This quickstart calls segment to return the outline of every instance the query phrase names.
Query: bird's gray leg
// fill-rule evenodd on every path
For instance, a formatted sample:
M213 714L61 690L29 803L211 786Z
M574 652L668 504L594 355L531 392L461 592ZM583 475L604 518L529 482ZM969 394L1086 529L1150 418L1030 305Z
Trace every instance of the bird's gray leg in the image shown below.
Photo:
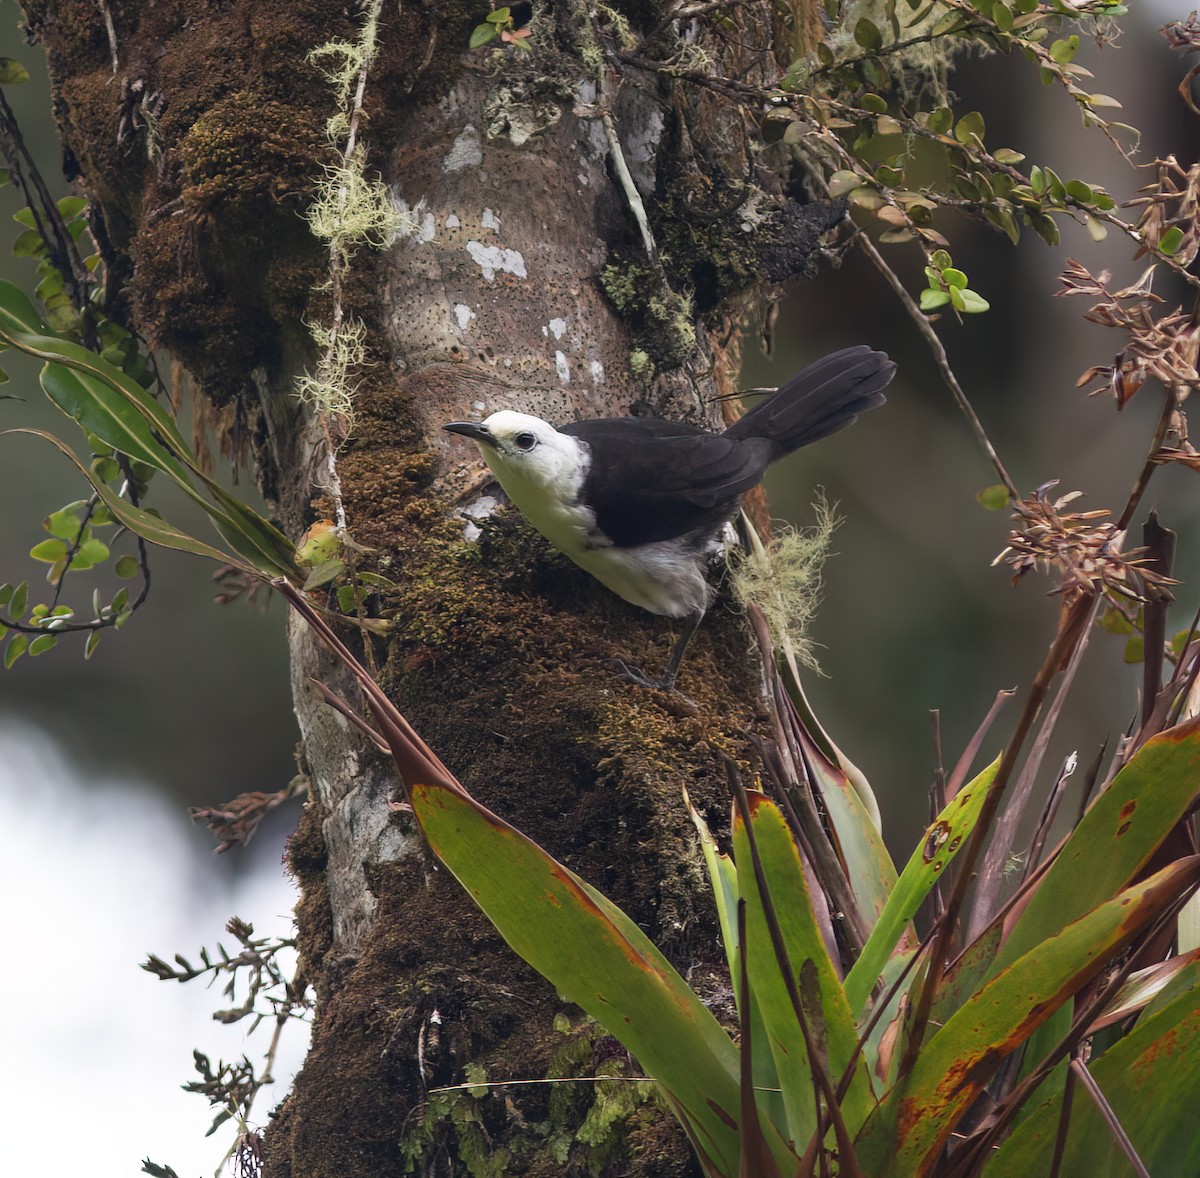
M651 679L643 672L619 660L614 660L623 678L630 682L647 688L674 691L678 672L685 650L704 616L704 612L698 612L687 619L685 626L670 655L663 676L657 680Z

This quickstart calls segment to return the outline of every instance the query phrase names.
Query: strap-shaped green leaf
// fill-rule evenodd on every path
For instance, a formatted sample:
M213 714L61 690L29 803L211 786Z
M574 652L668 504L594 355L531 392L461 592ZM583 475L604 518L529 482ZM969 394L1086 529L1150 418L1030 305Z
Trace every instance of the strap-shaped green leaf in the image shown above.
M1200 1135L1196 1130L1196 1111L1200 1104L1200 967L1193 963L1187 970L1187 984L1169 1004L1141 1016L1132 1031L1089 1065L1090 1071L1149 1171L1155 1175L1192 1175L1200 1173ZM1048 1174L1060 1122L1061 1098L1043 1101L1000 1147L984 1170L986 1178L1002 1178L1017 1174ZM1076 1090L1071 1111L1071 1123L1060 1173L1064 1175L1107 1175L1116 1153L1110 1132L1087 1095ZM1117 1159L1122 1173L1126 1172L1124 1159Z
M1090 807L1051 864L993 961L988 974L990 978L1041 942L1121 890L1136 875L1200 794L1200 717L1155 736L1142 747Z
M861 1016L874 985L928 893L963 846L977 822L987 791L999 765L999 759L961 789L933 822L902 872L859 957L847 976L845 986L851 1009Z
M47 362L42 369L40 383L52 402L87 431L114 449L134 460L166 474L191 498L199 499L184 468L155 436L144 415L119 391L95 375L55 362Z
M795 839L780 808L760 793L747 794L751 828L789 962L814 1039L823 1050L821 1063L835 1086L848 1065L859 1036L838 973L831 960L815 916ZM816 1128L812 1064L773 946L742 815L734 810L732 834L739 889L747 904L747 964L751 987L768 1035L787 1110L787 1135L798 1155L804 1152ZM864 1062L860 1057L850 1089L842 1104L842 1114L851 1133L855 1133L875 1104Z
M433 850L485 912L510 946L569 1000L579 1005L628 1048L681 1112L690 1135L721 1174L736 1175L739 1152L738 1052L726 1032L644 933L621 910L533 842L464 793L446 786L409 782L412 807Z
M94 476L78 459L72 450L61 440L44 431L29 429L4 430L0 435L17 434L32 435L43 439L58 448L91 484L102 501L117 520L147 542L216 560L221 563L236 563L248 571L253 571L226 552L215 548L174 527L160 517L133 505L118 495L105 483Z
M973 994L923 1047L909 1076L887 1094L858 1137L858 1156L865 1174L926 1175L962 1114L977 1097L1002 1060L1024 1042L1048 1017L1074 995L1148 924L1200 879L1200 856L1180 860L1093 909L1021 957Z

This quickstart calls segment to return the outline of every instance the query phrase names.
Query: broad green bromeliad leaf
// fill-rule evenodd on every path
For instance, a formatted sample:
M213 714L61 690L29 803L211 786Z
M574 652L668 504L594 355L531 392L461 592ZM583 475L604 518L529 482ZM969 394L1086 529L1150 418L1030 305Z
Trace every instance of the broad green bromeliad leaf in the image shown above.
M986 770L960 790L930 827L904 869L862 951L846 979L845 988L852 1010L861 1013L880 974L930 890L967 840L977 821L988 789L999 765L998 757Z
M571 1001L575 1002L619 1039L662 1086L701 1151L722 1175L737 1173L739 1112L738 1053L727 1033L640 929L616 906L519 832L461 791L415 781L409 783L413 810L432 848L488 916L509 945Z
M1187 812L1200 791L1200 717L1156 735L1144 745L1089 808L1051 864L990 965L989 977L1121 890L1148 861L1156 849Z
M976 991L922 1048L911 1074L886 1095L857 1141L861 1167L868 1174L926 1175L956 1124L999 1065L1148 924L1200 880L1200 855L1175 863L1087 913L1017 960Z
M798 1155L803 1153L816 1129L812 1063L773 945L748 838L752 833L793 978L810 1031L821 1056L819 1064L836 1085L849 1064L859 1037L837 970L831 960L815 916L795 839L780 808L760 793L748 793L749 829L736 809L731 824L739 893L747 900L747 963L751 989L762 1017L780 1081L787 1118L787 1135ZM857 1131L875 1103L864 1059L859 1059L841 1110L851 1134Z
M1200 1173L1200 1135L1196 1131L1196 1110L1200 1105L1200 968L1193 963L1187 971L1185 987L1166 1005L1146 1011L1130 1033L1089 1064L1089 1069L1151 1175L1192 1175ZM1077 1090L1072 1104L1070 1128L1060 1174L1105 1178L1122 1178L1132 1170L1114 1145L1110 1131L1087 1096ZM1060 1123L1061 1099L1057 1096L1040 1104L1000 1147L982 1173L988 1178L1049 1173Z

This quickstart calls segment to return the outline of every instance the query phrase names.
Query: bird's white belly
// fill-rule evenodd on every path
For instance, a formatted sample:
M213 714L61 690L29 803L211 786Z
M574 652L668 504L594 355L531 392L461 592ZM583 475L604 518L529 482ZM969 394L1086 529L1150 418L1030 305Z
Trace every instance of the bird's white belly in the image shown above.
M706 611L712 595L704 576L703 559L691 541L683 539L620 549L597 542L594 514L585 507L565 504L513 477L509 471L493 468L508 496L529 522L553 545L618 596L649 612L670 617L681 617Z

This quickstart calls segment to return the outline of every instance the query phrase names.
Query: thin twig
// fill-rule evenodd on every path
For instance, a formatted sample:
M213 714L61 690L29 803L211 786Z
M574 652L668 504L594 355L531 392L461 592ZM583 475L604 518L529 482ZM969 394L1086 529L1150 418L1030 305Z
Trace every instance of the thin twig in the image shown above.
M1069 1065L1070 1071L1092 1099L1109 1130L1139 1178L1151 1178L1150 1173L1142 1161L1111 1106L1088 1069L1078 1058L1073 1058Z
M1071 1113L1076 1082L1075 1073L1068 1069L1063 1092L1062 1101L1053 1157L1048 1178L1059 1178L1070 1128Z
M1016 485L1000 458L987 433L952 369L940 338L927 317L883 258L867 234L861 232L857 237L859 245L894 292L930 348L942 377L967 421L979 444L985 452L1012 499L1021 498Z

